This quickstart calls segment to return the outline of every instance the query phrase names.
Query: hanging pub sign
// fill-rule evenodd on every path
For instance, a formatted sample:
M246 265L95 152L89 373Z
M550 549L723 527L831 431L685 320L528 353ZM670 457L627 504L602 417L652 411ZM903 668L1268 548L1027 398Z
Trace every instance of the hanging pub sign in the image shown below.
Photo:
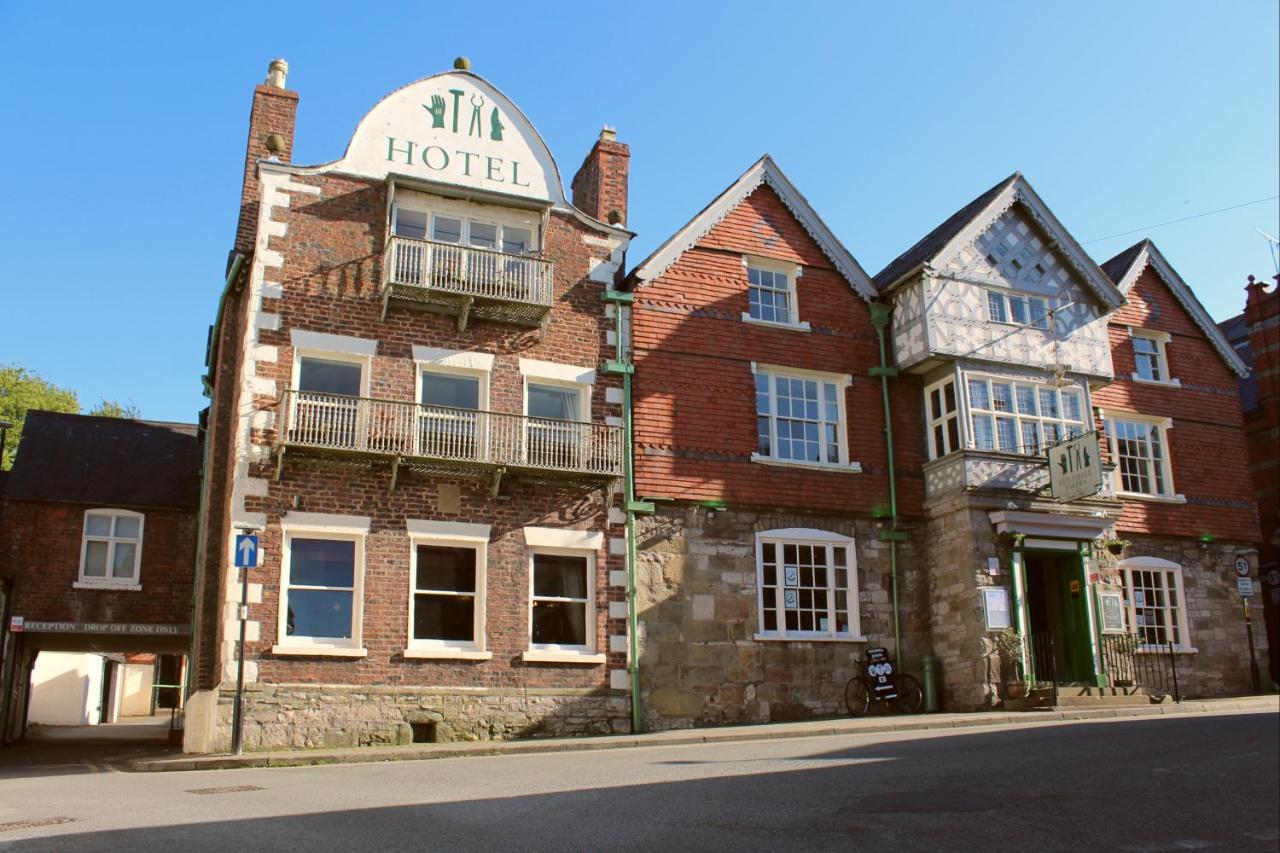
M1047 452L1050 477L1050 489L1053 500L1064 503L1095 495L1100 491L1103 481L1103 475L1097 433L1093 431L1071 438L1064 442L1050 447Z
M880 647L867 649L867 674L871 681L875 695L879 700L889 700L897 697L895 684L892 677L893 673L893 666L888 656L887 649Z

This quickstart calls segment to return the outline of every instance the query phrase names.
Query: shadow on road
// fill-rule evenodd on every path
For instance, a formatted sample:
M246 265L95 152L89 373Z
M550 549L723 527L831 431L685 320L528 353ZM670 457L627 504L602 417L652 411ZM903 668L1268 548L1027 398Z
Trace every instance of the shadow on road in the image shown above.
M287 845L290 850L719 850L751 847L775 850L1077 850L1082 848L1156 850L1194 846L1273 851L1280 798L1274 778L1280 751L1275 714L1244 714L978 731L869 743L782 759L807 763L792 770L760 772L758 753L782 748L779 741L592 753L486 759L469 767L511 779L536 767L567 787L575 785L574 770L588 762L617 762L619 778L644 778L643 767L671 766L668 750L702 750L721 776L518 796L201 822L113 831L80 832L7 843L11 850L220 850ZM425 798L447 797L450 775L467 772L464 759L382 768L368 765L255 772L251 779L269 789L273 773L309 774L305 778L327 792L394 772L397 786L412 773ZM235 771L211 814L253 808L254 790L235 789L247 776ZM183 774L174 773L172 797L189 797Z
M154 717L128 718L120 722L88 726L30 726L24 740L0 747L0 779L100 771L109 765L122 764L131 759L181 754L181 748L170 745L168 738L170 720L168 715Z

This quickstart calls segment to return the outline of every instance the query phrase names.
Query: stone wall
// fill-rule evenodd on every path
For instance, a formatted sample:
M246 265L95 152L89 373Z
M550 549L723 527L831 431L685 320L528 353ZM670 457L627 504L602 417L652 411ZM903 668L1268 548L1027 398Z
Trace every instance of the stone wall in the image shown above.
M843 690L868 644L893 646L889 544L877 540L878 520L737 509L712 510L691 504L667 505L638 524L638 599L642 705L647 729L683 728L707 725L778 721L844 713ZM758 601L754 532L786 528L813 528L854 537L862 631L868 641L758 641ZM925 653L926 597L918 552L914 543L899 543L899 583L906 668L919 674L919 657Z
M626 692L588 689L493 689L423 688L335 685L265 684L246 684L244 744L247 750L350 747L407 744L417 742L478 741L525 737L620 733L630 731L630 705ZM225 688L220 691L217 707L217 742L209 745L209 751L229 751L235 692Z
M1103 552L1095 557L1104 582L1122 585L1123 581L1118 564L1125 559L1141 556L1157 557L1182 565L1189 641L1195 652L1176 654L1179 687L1184 698L1246 693L1251 690L1248 647L1241 600L1236 587L1235 558L1243 553L1250 559L1257 587L1257 555L1252 546L1246 543L1224 542L1201 543L1195 540L1136 536L1127 534L1130 543L1118 557ZM1253 615L1253 635L1260 671L1266 673L1267 641L1263 628L1260 608L1255 607Z

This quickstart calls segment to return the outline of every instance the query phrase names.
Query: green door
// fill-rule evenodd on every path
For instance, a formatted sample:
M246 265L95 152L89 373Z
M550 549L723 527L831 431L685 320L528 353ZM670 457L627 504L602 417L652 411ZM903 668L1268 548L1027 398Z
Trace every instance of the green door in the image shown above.
M1057 677L1060 682L1092 682L1094 677L1083 564L1078 554L1060 551L1027 551L1024 556L1024 564L1029 612L1030 629L1033 634L1052 634L1055 654Z

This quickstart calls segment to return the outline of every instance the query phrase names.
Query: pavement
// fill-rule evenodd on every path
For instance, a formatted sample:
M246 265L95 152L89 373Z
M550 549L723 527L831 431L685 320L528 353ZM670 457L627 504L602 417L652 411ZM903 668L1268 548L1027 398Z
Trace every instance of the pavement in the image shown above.
M1091 709L1083 708L1027 711L874 716L861 718L839 717L800 722L676 730L627 735L465 742L388 747L368 747L250 752L242 755L165 755L127 758L120 763L123 769L139 771L179 771L425 760L484 755L509 755L619 749L647 746L664 746L857 734L943 730L961 728L1088 720L1167 716L1230 711L1280 711L1280 694L1261 696L1198 700L1149 705Z
M1130 853L1189 850L1275 851L1280 843L1280 716L1274 706L1252 701L1250 711L1218 703L1208 710L1065 721L1025 713L1026 722L917 731L864 732L537 754L474 756L432 761L159 773L96 772L0 774L0 853L116 850L196 853L256 848L298 851L612 851L879 851L1115 850Z
M182 757L181 749L168 744L169 713L154 716L121 718L118 722L89 726L61 726L31 725L24 741L7 744L0 749L0 778L4 777L6 768L39 766L48 768L58 766L72 768L80 765L122 767L130 760L141 758Z

